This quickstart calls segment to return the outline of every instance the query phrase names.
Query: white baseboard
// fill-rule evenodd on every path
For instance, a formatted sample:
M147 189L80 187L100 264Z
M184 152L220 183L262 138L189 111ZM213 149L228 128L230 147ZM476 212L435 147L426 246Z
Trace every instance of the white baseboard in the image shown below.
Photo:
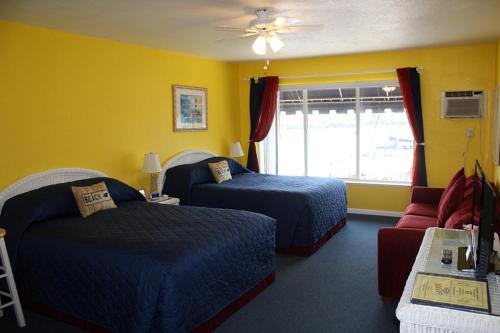
M353 214L369 215L380 216L397 217L401 217L403 216L403 212L393 211L375 210L363 209L352 208L348 208L347 211L348 213Z

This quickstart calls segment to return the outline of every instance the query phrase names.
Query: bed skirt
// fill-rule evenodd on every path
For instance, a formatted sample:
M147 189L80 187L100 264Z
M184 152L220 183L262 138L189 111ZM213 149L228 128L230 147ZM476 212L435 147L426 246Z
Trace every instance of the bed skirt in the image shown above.
M262 280L254 287L237 299L228 305L209 320L195 328L192 332L199 333L207 333L213 331L233 314L249 302L254 298L275 280L275 270L272 273ZM52 318L80 328L87 331L95 333L113 333L109 330L74 317L54 309L48 306L34 301L22 294L22 305L33 310L34 311Z
M306 257L310 256L316 252L324 244L344 227L347 223L347 219L343 217L336 225L326 232L324 236L315 243L311 245L307 246L294 246L287 248L276 248L276 252L280 254L286 254Z
M248 303L274 281L275 277L275 272L273 272L265 278L254 287L247 292L239 298L227 306L209 320L196 328L191 332L195 333L207 333L213 331L233 314L241 308Z

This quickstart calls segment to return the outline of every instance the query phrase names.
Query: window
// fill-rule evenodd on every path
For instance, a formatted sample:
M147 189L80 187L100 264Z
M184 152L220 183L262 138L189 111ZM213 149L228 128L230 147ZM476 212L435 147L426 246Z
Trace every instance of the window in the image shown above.
M413 157L413 138L405 112L401 92L397 81L377 82L334 85L318 85L280 88L278 108L275 121L269 135L260 147L260 161L264 172L282 175L301 175L329 177L366 181L407 183L411 181L410 174Z

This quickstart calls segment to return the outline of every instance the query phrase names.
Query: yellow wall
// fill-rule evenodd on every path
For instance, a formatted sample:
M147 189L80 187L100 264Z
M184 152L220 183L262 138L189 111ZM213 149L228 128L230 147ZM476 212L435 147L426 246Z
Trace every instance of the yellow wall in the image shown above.
M185 149L208 149L220 154L226 154L230 143L239 139L247 149L249 122L248 112L249 86L243 78L263 75L261 61L235 64L18 24L0 20L0 137L2 144L0 189L28 174L55 167L82 167L100 170L135 186L146 186L146 177L140 171L143 153L150 151L158 151L163 161ZM421 77L429 184L433 186L445 186L452 174L462 166L466 128L473 127L476 133L471 142L467 169L469 173L474 159L480 158L489 173L493 173L491 141L492 108L495 84L500 81L499 59L500 43L448 47L273 61L268 75L291 75L361 71L414 66L424 67ZM172 127L172 84L207 87L209 92L209 130L205 132L174 133ZM445 89L487 89L489 96L487 117L481 120L452 120L440 118L440 93ZM410 190L406 187L349 184L349 207L356 208L401 211L408 202ZM282 84L312 83L396 79L394 73L360 76L281 81Z
M238 109L237 66L233 64L132 45L13 23L0 20L0 130L1 154L0 190L21 177L50 168L65 167L80 167L100 170L135 186L144 186L147 182L141 171L143 153L157 151L163 161L186 149L205 149L227 155L230 143L240 138ZM172 84L208 87L209 130L204 132L173 133Z
M480 159L488 172L493 175L493 166L491 150L491 121L493 105L493 96L496 80L497 44L470 45L441 48L412 49L408 50L287 60L272 61L267 75L293 75L368 71L422 66L421 83L427 168L429 185L443 187L457 170L463 166L463 153L466 141L466 129L471 126L475 132L470 144L467 172L470 173L475 159ZM349 184L348 189L349 208L357 208L396 211L401 211L408 204L410 191L409 187L401 187ZM483 89L488 91L488 113L484 119L442 119L440 115L441 91L462 89ZM247 142L249 133L249 118L248 113L249 85L243 78L263 75L262 62L239 63L241 143ZM314 79L287 80L280 84L317 83L397 79L395 73L384 74Z

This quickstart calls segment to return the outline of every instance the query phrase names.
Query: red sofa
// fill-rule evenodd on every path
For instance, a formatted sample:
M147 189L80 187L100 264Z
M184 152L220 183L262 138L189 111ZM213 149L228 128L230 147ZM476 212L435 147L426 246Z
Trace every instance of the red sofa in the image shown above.
M438 226L438 209L440 200L444 190L443 188L420 187L416 186L412 190L410 204L405 211L403 216L394 228L380 228L378 235L378 283L379 293L385 303L401 296L408 276L410 272L427 228Z
M420 247L426 229L430 227L462 228L463 224L470 224L473 220L472 208L476 201L474 197L479 178L475 176L466 177L462 167L452 178L446 188L413 187L411 195L410 204L406 209L403 216L394 228L383 228L378 231L378 281L379 293L385 302L401 296L408 276Z
M430 227L440 227L458 229L462 229L464 224L479 224L479 211L481 179L474 175L466 178L462 168L453 177L446 189L440 188L421 187L417 186L412 189L410 204L406 209L403 216L394 228L380 228L378 235L378 285L379 293L385 303L401 296L407 279L419 250L426 229ZM496 230L500 235L500 201L497 201L497 214Z

